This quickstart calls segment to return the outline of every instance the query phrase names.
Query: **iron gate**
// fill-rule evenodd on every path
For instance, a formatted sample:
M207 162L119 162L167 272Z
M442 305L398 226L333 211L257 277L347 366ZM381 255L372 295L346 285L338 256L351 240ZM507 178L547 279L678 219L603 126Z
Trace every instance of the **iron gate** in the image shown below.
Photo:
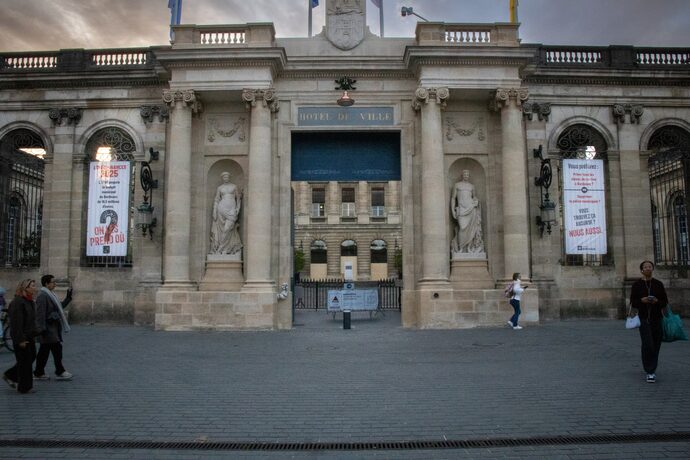
M40 265L43 201L44 161L42 157L45 153L43 142L37 134L28 129L16 129L0 139L0 265L6 267L35 267Z
M315 310L327 308L327 298L328 290L341 289L346 280L340 279L332 279L318 280L304 279L295 283L295 288L293 298L294 309L311 309ZM372 288L377 288L378 292L379 304L378 308L382 310L401 310L401 298L402 288L395 279L386 279L386 280L363 282L356 282L357 287Z

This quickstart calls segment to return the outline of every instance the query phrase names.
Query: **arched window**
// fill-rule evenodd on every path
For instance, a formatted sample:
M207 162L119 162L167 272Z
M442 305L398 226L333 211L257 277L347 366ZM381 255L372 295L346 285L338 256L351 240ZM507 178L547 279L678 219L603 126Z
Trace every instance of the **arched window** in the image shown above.
M387 247L385 241L378 239L372 241L370 248L371 254L371 263L388 263L387 252Z
M557 144L562 160L573 159L589 161L594 160L603 160L605 195L608 198L609 190L607 144L603 136L594 128L585 124L575 124L564 130L557 140ZM565 254L565 244L562 244L563 255L562 259L566 265L577 266L590 266L609 265L613 264L613 256L611 252L611 246L607 243L606 254ZM561 199L560 216L561 223L560 227L565 231L564 220L563 182L559 181ZM606 228L611 228L608 224L609 218L608 200L605 204L606 214ZM562 177L562 161L559 165L559 176ZM565 243L566 234L561 233Z
M43 198L44 166L45 147L40 137L31 130L22 128L11 131L0 140L0 266L9 267L36 267L40 265Z
M88 213L85 224L87 231L84 239L85 249L83 253L82 264L86 266L99 267L132 267L132 238L134 234L134 205L133 207L135 168L134 155L136 147L132 137L120 127L106 127L95 132L89 139L86 145L86 153L89 159L88 178Z
M314 240L311 245L310 250L310 259L312 264L327 264L327 247L326 243L322 240Z
M357 246L354 240L346 240L341 243L341 254L340 252L341 257L344 256L357 256Z
M648 170L652 208L655 263L659 265L674 266L687 266L689 261L688 251L687 208L686 204L689 197L686 187L687 178L690 174L690 133L681 127L670 125L657 129L651 136L647 146L651 152L648 162ZM654 207L654 203L659 203L659 207Z

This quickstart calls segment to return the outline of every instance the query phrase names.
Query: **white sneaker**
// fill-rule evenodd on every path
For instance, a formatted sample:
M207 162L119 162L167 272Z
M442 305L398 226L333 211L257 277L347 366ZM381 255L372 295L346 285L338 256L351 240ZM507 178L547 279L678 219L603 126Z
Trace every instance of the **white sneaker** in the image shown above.
M511 328L515 326L513 325L512 321L509 320L507 323Z
M652 373L653 374L647 374L646 378L646 382L649 383L655 383L656 381L656 375Z
M523 327L519 325L515 326L512 328L515 330L519 330L523 329Z
M73 374L67 371L65 371L62 373L57 375L56 380L70 380L73 378Z

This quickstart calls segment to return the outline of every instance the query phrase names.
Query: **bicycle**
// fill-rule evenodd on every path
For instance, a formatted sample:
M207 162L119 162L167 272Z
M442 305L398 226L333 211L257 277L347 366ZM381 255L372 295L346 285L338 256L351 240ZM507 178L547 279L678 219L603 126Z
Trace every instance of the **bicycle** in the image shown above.
M10 352L14 352L13 342L11 336L9 327L8 312L7 308L3 308L0 312L0 321L2 325L2 335L0 338L0 347L5 346Z

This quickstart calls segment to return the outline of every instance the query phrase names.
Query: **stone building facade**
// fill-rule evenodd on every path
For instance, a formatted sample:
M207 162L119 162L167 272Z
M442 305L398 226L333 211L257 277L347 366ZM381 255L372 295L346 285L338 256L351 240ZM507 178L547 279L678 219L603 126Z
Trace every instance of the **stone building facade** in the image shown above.
M0 141L14 152L33 147L45 150L39 255L32 264L3 256L0 284L9 288L24 278L52 272L63 289L74 284L73 319L84 321L120 321L154 325L159 329L286 329L292 326L291 295L282 301L276 294L293 276L293 250L322 239L328 246L327 274L338 274L336 255L343 240L352 238L366 255L374 239L387 243L388 270L396 241L403 255L403 327L448 328L503 324L510 308L502 295L504 283L517 271L534 286L523 298L526 323L569 317L618 317L626 305L626 289L639 275L640 260L654 260L676 306L686 311L688 298L686 186L690 111L690 63L688 50L623 47L562 47L519 43L517 24L418 23L415 38L380 38L362 30L359 40L346 40L327 30L312 38L276 38L272 23L215 26L177 25L172 46L114 50L63 50L40 53L0 53ZM395 136L400 177L391 180L312 178L293 180L294 136L308 137L313 133L344 133ZM86 257L89 168L103 147L133 168L126 256ZM602 255L568 255L564 251L562 161L575 157L604 160L607 251ZM225 171L243 198L237 225L243 246L239 255L209 254L214 197ZM451 254L455 228L451 208L451 190L468 170L483 232L481 255ZM325 222L314 222L310 196L314 185L323 184L328 202L338 202L338 190L350 183L357 197L353 221L341 222L342 214L325 212ZM387 212L384 222L375 222L369 203L371 186L383 185ZM352 108L335 105L343 91L333 83L345 77L357 80ZM9 236L9 220L3 220L3 255L31 235ZM549 189L534 184L545 162L553 169ZM16 165L3 152L1 172L5 178ZM556 209L552 219L543 211L545 191ZM357 261L359 273L372 275L366 256ZM144 170L154 181L147 192L140 185ZM11 191L8 185L2 192L5 215ZM145 195L153 214L139 211ZM336 221L342 226L336 235L327 225ZM141 227L155 217L154 227Z

